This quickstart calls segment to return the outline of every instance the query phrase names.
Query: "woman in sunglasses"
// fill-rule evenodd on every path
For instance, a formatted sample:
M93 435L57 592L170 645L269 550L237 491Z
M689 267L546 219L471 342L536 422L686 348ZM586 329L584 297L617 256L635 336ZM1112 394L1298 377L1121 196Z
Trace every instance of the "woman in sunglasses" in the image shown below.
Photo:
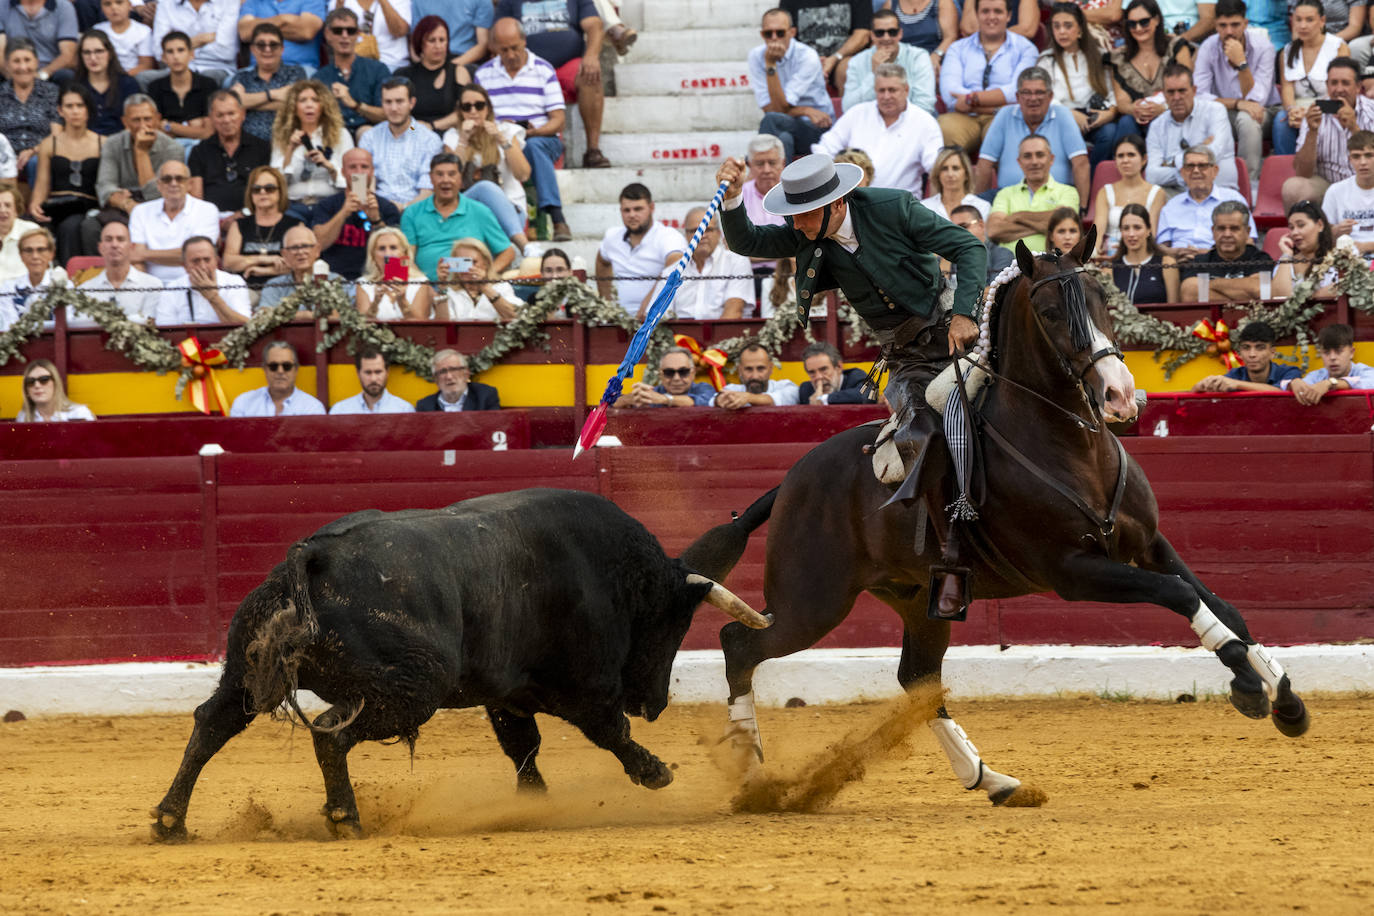
M1112 150L1121 136L1132 133L1144 133L1149 123L1165 111L1164 104L1148 100L1163 90L1163 72L1168 63L1176 61L1192 69L1194 61L1193 46L1181 35L1170 35L1164 30L1162 13L1155 0L1133 0L1127 7L1124 19L1126 30L1125 45L1112 51L1110 59L1115 76L1114 91L1118 115L1114 137L1103 138Z
M330 90L316 79L305 79L293 84L287 91L273 123L271 165L281 171L287 179L287 195L292 215L304 219L318 200L343 188L342 155L354 147L351 135L345 130L338 105Z
M16 417L17 422L57 422L95 420L95 416L87 406L73 402L67 397L62 380L54 364L46 359L35 359L25 367L23 377L23 389L24 405Z
M81 225L89 208L99 208L95 186L103 138L89 127L96 112L95 101L86 87L70 81L61 89L58 108L64 123L52 136L39 145L37 173L28 212L36 222L53 228L56 234L58 259L63 265L73 256L93 253L84 250L81 239Z
M410 42L416 62L396 71L395 76L408 78L414 86L416 103L411 116L425 123L440 134L459 123L458 94L461 87L472 81L466 68L454 66L449 53L449 30L443 19L438 16L430 15L420 19L411 32Z
M443 134L443 145L458 156L462 164L462 193L482 203L492 210L503 230L522 252L530 242L525 230L527 204L522 182L530 177L531 167L523 152L525 130L517 124L497 121L489 95L482 86L474 83L461 88L458 107L459 124Z
M141 91L137 82L125 73L109 35L96 28L83 33L78 44L78 56L73 83L89 89L96 104L96 111L90 122L91 129L104 136L110 136L124 129L121 119L124 99Z
M225 234L223 262L226 271L243 276L251 290L261 290L268 279L287 273L289 269L282 257L282 245L286 232L294 226L301 225L301 220L285 213L287 205L286 180L280 171L270 166L259 166L250 173L245 199L248 214L237 218L230 223Z

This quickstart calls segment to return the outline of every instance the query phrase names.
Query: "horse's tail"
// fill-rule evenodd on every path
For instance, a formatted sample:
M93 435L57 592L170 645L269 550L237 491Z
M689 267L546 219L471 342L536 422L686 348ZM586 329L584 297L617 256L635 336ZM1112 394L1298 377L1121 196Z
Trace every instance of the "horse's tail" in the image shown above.
M775 487L753 502L746 511L728 522L710 529L689 546L682 556L681 561L685 566L717 582L722 582L738 562L746 547L750 534L769 519L779 488Z

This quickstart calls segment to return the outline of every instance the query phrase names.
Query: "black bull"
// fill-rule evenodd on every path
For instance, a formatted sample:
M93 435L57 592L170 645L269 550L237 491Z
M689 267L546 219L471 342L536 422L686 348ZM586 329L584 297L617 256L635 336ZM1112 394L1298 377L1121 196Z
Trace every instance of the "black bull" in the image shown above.
M657 789L672 781L671 770L631 738L626 713L654 720L666 706L672 662L698 605L705 599L749 626L769 623L711 579L724 576L743 552L749 533L766 519L772 499L760 500L745 516L705 533L678 559L670 559L644 526L600 496L572 491L534 489L470 499L439 510L355 513L332 522L291 548L287 559L244 599L230 624L224 669L215 693L196 710L193 732L172 786L153 812L156 839L184 839L186 813L196 778L209 759L258 714L287 706L300 717L296 689L308 689L332 706L309 724L326 788L325 816L334 833L357 834L361 826L345 758L359 741L402 738L413 744L420 728L437 709L485 706L501 747L515 764L520 788L544 788L534 760L541 741L533 714L554 714L577 726L593 743L614 753L633 781Z

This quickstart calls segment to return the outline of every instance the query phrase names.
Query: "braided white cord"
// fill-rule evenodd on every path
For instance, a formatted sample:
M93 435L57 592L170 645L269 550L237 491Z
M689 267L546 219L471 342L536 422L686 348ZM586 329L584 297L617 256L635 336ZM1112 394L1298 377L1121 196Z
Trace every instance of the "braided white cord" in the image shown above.
M1004 285L1022 274L1019 266L1014 260L989 284L985 291L983 306L979 319L979 336L972 354L976 358L976 362L983 362L990 357L991 321L994 303L998 290Z

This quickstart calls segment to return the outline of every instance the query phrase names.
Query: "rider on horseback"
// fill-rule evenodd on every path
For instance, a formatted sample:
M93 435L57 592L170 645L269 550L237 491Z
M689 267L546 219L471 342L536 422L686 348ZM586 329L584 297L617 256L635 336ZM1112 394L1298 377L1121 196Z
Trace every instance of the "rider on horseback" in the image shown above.
M718 170L717 181L730 181L722 211L722 228L731 251L756 258L796 257L798 308L804 324L815 296L824 291L839 288L880 342L890 379L884 393L896 421L893 437L907 474L919 474L927 442L940 428L939 420L926 404L925 389L956 353L968 349L979 337L975 316L986 271L987 248L971 233L935 215L904 190L856 188L864 173L856 166L835 162L821 153L794 160L782 173L781 182L763 197L766 211L785 218L785 226L754 226L741 204L744 163L731 157ZM961 617L966 593L940 503L939 475L923 492L947 570L938 586L940 616ZM941 307L940 295L947 285L940 275L937 254L954 264L958 278L977 278L955 285L951 311Z

